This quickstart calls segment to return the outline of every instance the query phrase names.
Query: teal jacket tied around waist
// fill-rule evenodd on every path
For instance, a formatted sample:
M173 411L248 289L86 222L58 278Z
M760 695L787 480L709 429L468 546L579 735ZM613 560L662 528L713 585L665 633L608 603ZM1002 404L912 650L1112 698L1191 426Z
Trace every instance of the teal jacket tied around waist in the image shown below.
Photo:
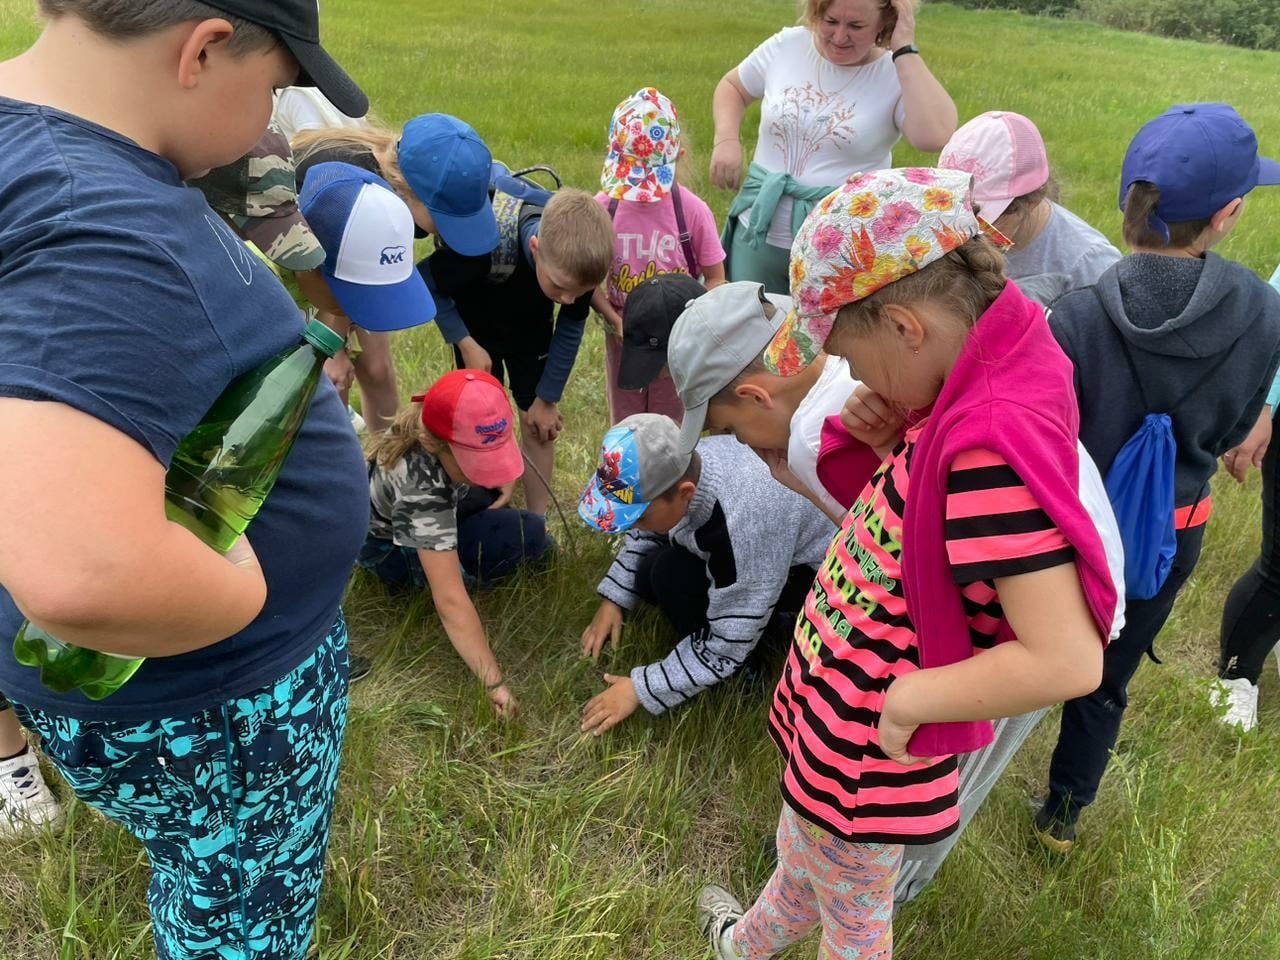
M750 208L750 215L746 241L752 248L758 248L764 244L779 202L784 194L794 199L790 227L793 238L815 205L836 188L832 186L805 186L786 173L771 172L754 162L749 166L746 179L730 207L721 237L723 249L730 251L735 230L740 229L739 217Z

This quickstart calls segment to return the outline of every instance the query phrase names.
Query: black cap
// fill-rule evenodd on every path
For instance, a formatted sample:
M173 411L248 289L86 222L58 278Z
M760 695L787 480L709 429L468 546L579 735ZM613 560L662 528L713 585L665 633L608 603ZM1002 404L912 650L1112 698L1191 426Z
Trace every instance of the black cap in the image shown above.
M701 283L684 273L672 273L657 276L646 281L632 291L626 299L618 383L621 389L634 390L646 388L656 379L667 362L667 346L671 330L689 302L707 293Z
M269 30L277 36L299 62L301 70L296 85L315 86L340 111L350 117L363 117L368 111L368 99L359 87L320 45L319 22L319 5L317 0L207 0L208 5Z

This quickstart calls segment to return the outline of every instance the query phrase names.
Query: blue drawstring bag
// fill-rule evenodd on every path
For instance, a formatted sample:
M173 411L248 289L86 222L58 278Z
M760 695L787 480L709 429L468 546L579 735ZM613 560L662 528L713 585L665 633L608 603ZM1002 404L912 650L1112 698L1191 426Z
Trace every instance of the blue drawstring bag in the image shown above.
M1177 550L1175 522L1174 471L1177 450L1170 416L1162 412L1145 415L1142 424L1119 451L1106 476L1104 485L1113 508L1124 548L1125 595L1127 599L1148 600L1159 592L1168 576Z
M1125 597L1131 600L1149 600L1160 591L1169 575L1177 550L1175 496L1175 470L1177 446L1173 431L1173 418L1184 403L1198 395L1200 390L1216 376L1234 353L1227 348L1199 380L1165 413L1147 413L1140 426L1119 451L1106 475L1104 485L1115 514L1125 553ZM1143 386L1142 378L1125 340L1121 336L1119 343L1145 410L1150 411L1154 408Z

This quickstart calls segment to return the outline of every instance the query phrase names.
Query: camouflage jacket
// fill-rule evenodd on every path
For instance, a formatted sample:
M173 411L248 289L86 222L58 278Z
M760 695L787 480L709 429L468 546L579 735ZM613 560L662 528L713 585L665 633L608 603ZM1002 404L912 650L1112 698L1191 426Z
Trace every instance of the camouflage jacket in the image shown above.
M390 469L375 465L371 469L369 482L371 506L370 536L394 542L397 546L438 551L452 551L458 548L456 503L466 488L452 482L437 458L419 446L415 446Z

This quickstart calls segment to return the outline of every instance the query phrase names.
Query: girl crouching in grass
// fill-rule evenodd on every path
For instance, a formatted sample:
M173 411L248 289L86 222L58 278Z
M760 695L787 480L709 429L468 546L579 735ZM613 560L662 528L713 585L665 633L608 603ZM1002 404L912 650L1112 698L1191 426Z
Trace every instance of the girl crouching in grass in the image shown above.
M485 688L495 712L504 719L515 715L519 705L507 686L467 589L466 578L484 584L545 556L553 546L542 517L512 508L458 510L469 486L499 489L513 484L523 473L523 459L514 439L512 410L501 383L483 371L459 370L444 375L428 391L399 412L389 430L374 437L368 448L371 526L358 562L387 583L429 589L449 640Z

